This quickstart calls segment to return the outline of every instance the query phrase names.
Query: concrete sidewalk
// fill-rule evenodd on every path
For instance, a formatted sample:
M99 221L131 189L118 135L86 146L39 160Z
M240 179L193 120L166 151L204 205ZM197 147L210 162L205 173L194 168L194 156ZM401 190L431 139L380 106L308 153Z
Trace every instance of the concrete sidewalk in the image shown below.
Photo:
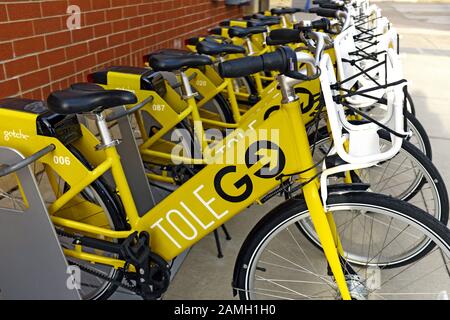
M434 158L434 163L444 177L446 184L450 186L450 161L448 161L450 146L450 86L449 82L450 70L450 4L379 2L377 3L383 10L383 14L389 18L397 29L401 37L401 55L404 67L404 73L409 82L409 88L416 104L417 116L429 134L433 146Z
M450 85L448 80L450 67L450 4L377 2L383 10L383 14L391 20L401 35L401 50L405 76L410 81L409 86L416 105L419 120L423 123L432 140L434 155L434 162L444 177L447 185L450 185L450 163L449 159L450 141ZM231 285L232 275L235 259L243 241L255 223L280 200L275 200L264 206L253 206L230 221L227 225L233 237L232 241L223 241L225 259L217 259L213 235L207 237L194 247L166 295L164 299L232 299Z

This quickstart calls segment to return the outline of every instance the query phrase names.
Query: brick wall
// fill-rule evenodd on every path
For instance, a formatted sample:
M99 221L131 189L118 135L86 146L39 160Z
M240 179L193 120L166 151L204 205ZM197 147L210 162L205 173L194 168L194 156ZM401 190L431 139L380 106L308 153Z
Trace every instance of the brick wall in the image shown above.
M143 55L153 50L164 47L182 46L184 38L205 33L208 28L227 18L240 16L242 8L225 6L224 1L200 0L63 0L41 1L10 1L4 2L0 1L0 98L11 96L20 96L38 99L45 99L51 91L68 87L71 83L85 81L87 74L94 69L108 65L126 65L141 66ZM81 10L81 29L69 30L66 23L70 15L66 13L69 5L77 5Z

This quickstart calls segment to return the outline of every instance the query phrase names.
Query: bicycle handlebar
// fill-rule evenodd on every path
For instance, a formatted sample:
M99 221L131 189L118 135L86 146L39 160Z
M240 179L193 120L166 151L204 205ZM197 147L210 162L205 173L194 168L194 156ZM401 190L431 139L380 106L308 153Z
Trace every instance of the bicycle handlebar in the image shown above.
M345 1L341 1L323 0L313 0L312 4L321 6L324 5L332 5L343 6L345 5Z
M283 45L291 43L296 43L301 42L300 34L300 30L296 29L278 29L270 32L270 34L265 42L269 45Z
M281 69L283 61L279 61L280 58L278 52L273 52L275 53L270 53L259 56L251 56L240 59L233 60L224 62L219 64L219 74L224 78L236 78L243 77L263 71L271 71Z
M276 43L283 44L303 42L306 41L307 36L312 37L315 43L314 47L316 50L315 55L316 65L318 65L323 52L326 47L326 45L332 43L331 38L327 34L320 32L310 31L311 27L303 27L300 29L281 29L275 30L271 32L268 38L268 44L273 45ZM322 19L317 21L316 25L329 23L329 19ZM303 33L302 29L307 29ZM326 23L321 20L326 20Z
M318 15L319 16L331 18L337 18L337 12L339 11L332 9L323 8L317 7L319 8L312 8L308 11L311 13L314 13Z
M326 32L330 32L331 23L329 19L325 18L322 18L317 20L311 21L304 20L299 23L295 25L295 29L306 31L314 29L319 30L323 30Z
M223 62L219 64L219 73L224 78L236 78L248 76L260 72L279 71L280 73L292 78L300 80L311 80L316 79L319 75L316 68L314 59L309 56L306 58L304 53L296 53L288 47L280 47L275 52L266 54L259 56L249 57ZM311 76L304 75L298 71L298 63L305 63L311 65L311 70L315 73Z
M350 22L349 14L345 11L341 9L336 10L334 9L323 8L319 7L320 8L313 8L309 10L310 13L314 13L320 16L330 18L335 18L340 20L342 24L342 30L344 30L348 28L350 24L351 20Z
M340 10L347 10L344 5L340 5L335 3L323 3L319 5L320 7L325 9Z

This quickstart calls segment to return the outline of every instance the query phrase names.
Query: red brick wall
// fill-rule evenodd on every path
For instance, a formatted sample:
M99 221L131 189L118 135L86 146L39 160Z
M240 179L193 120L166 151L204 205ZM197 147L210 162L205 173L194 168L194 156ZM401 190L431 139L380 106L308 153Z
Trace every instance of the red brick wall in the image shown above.
M38 99L45 99L51 91L68 87L71 83L85 81L88 72L103 66L116 64L142 66L142 55L158 48L183 45L182 40L190 36L202 34L210 27L227 18L240 16L242 9L234 6L228 7L224 5L224 1L200 0L63 0L41 1L10 1L4 2L0 1L0 98L11 96L20 96ZM66 22L69 16L66 12L69 5L78 5L81 10L81 29L69 31Z

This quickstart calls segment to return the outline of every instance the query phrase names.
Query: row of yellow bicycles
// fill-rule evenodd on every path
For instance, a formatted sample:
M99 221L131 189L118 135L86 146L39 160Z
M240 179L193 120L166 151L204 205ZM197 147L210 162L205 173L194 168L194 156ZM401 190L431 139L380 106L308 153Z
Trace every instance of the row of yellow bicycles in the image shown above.
M147 54L141 66L113 66L93 72L86 83L77 83L64 90L51 93L46 102L16 98L0 100L1 130L11 133L1 146L17 150L26 157L23 163L0 168L0 202L19 210L28 205L13 169L28 165L32 167L67 261L81 270L82 281L79 292L83 299L108 299L120 287L146 299L161 299L170 286L172 266L178 256L251 205L257 206L281 197L282 202L263 217L249 233L236 258L231 290L241 299L342 299L346 300L391 299L447 299L449 289L450 233L447 227L449 208L447 191L443 179L431 160L431 146L425 130L415 116L415 107L402 72L397 32L380 9L366 1L320 1L307 13L295 8L279 8L238 19L225 20L208 34L188 39L185 50L169 48ZM132 139L136 144L150 190L161 195L147 212L139 212L133 191L135 183L127 174L131 167L117 151L124 139ZM133 128L131 137L121 132L120 120Z

